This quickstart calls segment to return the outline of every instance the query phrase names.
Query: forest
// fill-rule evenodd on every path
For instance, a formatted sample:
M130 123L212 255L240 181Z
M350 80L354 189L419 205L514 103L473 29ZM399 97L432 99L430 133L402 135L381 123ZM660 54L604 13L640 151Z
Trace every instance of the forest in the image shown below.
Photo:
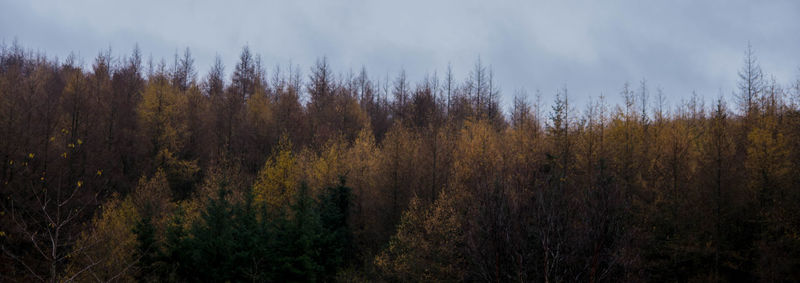
M28 50L17 41L0 49L0 282L426 282L481 281L504 282L639 282L800 281L800 80L780 83L762 69L749 45L742 54L735 93L691 97L678 101L644 81L621 84L615 96L621 103L611 106L603 95L579 106L571 105L567 87L554 92L554 101L542 102L540 93L519 92L506 104L491 68L477 59L468 76L455 79L451 68L412 83L403 70L392 77L370 76L366 69L337 73L324 56L308 69L293 65L267 68L258 55L245 46L234 66L226 67L219 56L206 74L200 74L188 48L168 60L144 59L139 47L121 56L104 49L85 68L74 55L61 60Z

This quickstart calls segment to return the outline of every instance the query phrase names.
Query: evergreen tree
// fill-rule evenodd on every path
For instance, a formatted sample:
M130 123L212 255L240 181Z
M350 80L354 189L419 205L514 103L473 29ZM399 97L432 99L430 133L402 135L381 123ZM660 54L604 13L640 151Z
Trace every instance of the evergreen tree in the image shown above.
M351 201L351 188L345 186L344 178L343 178L338 186L326 188L320 204L320 218L322 225L322 237L320 242L321 252L320 257L322 266L324 270L323 281L328 281L332 280L338 269L346 264L351 260L353 251L352 240L352 235L349 225L349 217Z
M291 282L310 282L318 280L318 274L325 269L318 262L320 253L318 245L322 230L320 219L316 211L316 205L307 185L303 182L298 189L294 204L290 207L292 211L290 219L280 220L279 227L280 256L278 261L279 269L276 277Z

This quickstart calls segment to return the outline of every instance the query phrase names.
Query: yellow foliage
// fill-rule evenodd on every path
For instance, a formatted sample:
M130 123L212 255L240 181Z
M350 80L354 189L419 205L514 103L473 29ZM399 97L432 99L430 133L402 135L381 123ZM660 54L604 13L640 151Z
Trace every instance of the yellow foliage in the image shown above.
M228 192L225 196L226 200L232 203L239 203L245 200L247 195L253 194L252 186L253 184L237 162L229 161L223 161L213 165L205 170L203 181L196 190L192 198L193 205L196 205L198 210L206 206L209 199L217 198L220 189L224 189ZM185 206L183 211L187 213L187 217L191 215L191 210Z
M463 186L475 188L486 186L493 181L492 177L497 176L496 171L502 170L504 153L499 135L489 124L484 121L473 122L467 121L458 138L455 149L454 158L453 184L457 187L463 187Z
M66 271L65 279L73 276L87 266L95 263L97 264L76 277L75 281L81 282L98 280L103 281L108 281L120 274L117 280L123 282L134 282L131 266L135 260L136 236L132 230L139 216L134 203L129 199L121 201L115 196L106 203L101 213L92 220L91 229L82 232L72 252L69 256L71 259Z
M426 172L420 161L420 139L411 131L400 123L396 123L385 136L381 144L380 157L379 186L382 190L383 199L387 202L385 208L389 213L389 217L399 219L412 196L427 196L430 187L423 185L423 176L429 176L430 171Z
M354 235L363 239L368 242L380 238L375 235L381 230L381 226L386 219L381 216L386 208L385 203L381 201L383 197L379 181L381 160L379 151L375 143L374 135L370 129L366 128L361 131L344 158L345 171L348 172L346 181L348 186L352 188L353 205L352 210L354 212L352 220L356 227Z
M270 128L271 116L271 106L270 99L263 94L259 90L256 94L249 97L246 103L248 119L253 128L257 130L264 130Z
M507 161L512 168L525 168L513 177L520 179L525 179L526 181L519 180L519 184L526 184L532 182L530 178L534 177L524 173L533 171L535 166L541 162L541 153L542 143L537 133L529 129L521 128L523 129L512 129L505 133L504 138L507 141L506 146L508 160Z
M353 140L358 133L360 133L360 130L370 128L366 126L369 124L369 119L366 112L364 110L359 104L357 100L352 98L346 98L344 102L342 114L343 119L342 124L346 126L346 138L351 141Z
M171 204L170 201L172 198L170 188L166 178L166 173L162 170L159 169L153 177L149 179L144 177L140 178L139 182L136 188L129 197L141 213L146 212L154 216L161 216L166 214L170 209Z
M348 149L345 159L344 165L348 173L347 178L347 183L351 185L356 191L356 196L362 195L361 191L374 188L377 184L375 179L378 172L379 163L378 152L376 146L374 137L372 133L369 129L362 129L354 142L352 147Z
M459 249L464 243L460 214L458 210L458 203L461 199L442 191L433 206L426 207L416 198L412 199L408 210L404 213L396 233L391 240L388 247L375 258L375 263L382 272L393 279L405 282L419 282L462 281L466 274L464 256Z
M177 152L180 148L182 144L182 139L185 134L186 122L182 117L186 111L184 111L186 104L186 97L173 88L165 78L155 78L146 87L142 99L138 106L138 112L140 124L144 130L145 135L149 137L154 146L160 149L165 148L172 152Z
M285 207L289 205L294 194L298 183L299 171L297 162L291 151L291 146L288 141L284 139L258 174L257 180L253 187L254 198L257 203L262 203L271 208Z
M339 183L339 177L348 175L344 156L347 152L347 145L341 138L334 138L329 141L318 155L309 150L304 151L299 158L299 163L302 169L302 179L306 181L313 195L317 195L319 189L329 186L334 186Z
M172 180L191 180L200 169L196 161L182 160L175 157L173 153L165 148L160 150L155 159L159 162L158 167L164 170L164 173Z
M103 205L102 210L92 221L91 228L81 233L72 253L68 255L71 259L64 276L63 281L75 276L74 281L82 282L91 281L108 281L135 282L135 268L131 268L137 260L135 253L137 241L134 227L139 219L145 215L152 215L156 229L163 231L166 218L170 213L171 207L169 189L164 172L160 169L151 179L141 178L138 186L129 196L122 200L116 195ZM92 267L82 272L88 265ZM161 231L156 235L164 235ZM79 188L83 182L79 181Z
M751 176L750 180L755 187L764 187L775 186L785 178L790 172L789 151L787 145L787 141L783 134L776 131L776 124L772 118L765 118L764 125L760 127L753 128L748 135L748 141L751 143L747 149L747 155L746 168L751 171Z

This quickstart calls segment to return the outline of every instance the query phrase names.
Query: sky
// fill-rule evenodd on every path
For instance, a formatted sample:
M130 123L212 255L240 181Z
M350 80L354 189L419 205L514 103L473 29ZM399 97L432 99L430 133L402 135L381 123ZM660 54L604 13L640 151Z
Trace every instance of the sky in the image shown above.
M441 77L449 63L459 81L464 79L478 58L491 67L502 92L502 104L507 108L516 92L523 89L531 95L541 90L543 104L551 103L557 89L567 87L571 101L579 105L602 94L615 104L625 81L637 86L644 78L655 94L655 88L662 89L669 105L677 105L694 91L709 102L722 93L730 97L736 89L737 71L741 68L745 50L750 42L764 72L784 85L800 79L800 1L438 1L434 0L412 1L245 1L140 0L136 1L82 0L60 1L30 0L0 0L0 40L8 44L15 40L27 48L64 59L73 51L88 67L100 51L110 48L115 56L128 56L136 43L146 57L171 59L175 53L189 46L202 77L219 54L230 74L244 45L260 55L269 75L274 65L298 64L306 74L317 58L324 56L337 73L356 72L363 66L373 78L393 78L403 69L414 83L435 72Z

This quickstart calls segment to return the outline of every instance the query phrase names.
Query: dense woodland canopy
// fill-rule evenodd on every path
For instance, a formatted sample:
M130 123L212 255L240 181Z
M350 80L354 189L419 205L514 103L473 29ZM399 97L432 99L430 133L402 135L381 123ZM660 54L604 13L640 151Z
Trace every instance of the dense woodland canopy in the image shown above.
M51 59L15 44L0 49L0 281L209 281L411 281L548 281L800 281L800 81L779 83L763 72L749 46L744 54L736 93L707 102L696 95L685 101L665 101L669 95L650 88L645 81L620 86L621 105L608 105L603 97L578 107L569 104L567 88L558 91L552 104L518 95L509 109L500 109L500 92L490 69L477 60L468 77L458 80L449 71L411 83L402 72L393 79L374 79L366 70L337 74L323 57L306 73L296 66L267 69L258 56L245 46L237 63L227 68L218 58L207 74L198 74L189 49L169 61L144 61L138 47L126 56L102 51L86 69L73 58Z

